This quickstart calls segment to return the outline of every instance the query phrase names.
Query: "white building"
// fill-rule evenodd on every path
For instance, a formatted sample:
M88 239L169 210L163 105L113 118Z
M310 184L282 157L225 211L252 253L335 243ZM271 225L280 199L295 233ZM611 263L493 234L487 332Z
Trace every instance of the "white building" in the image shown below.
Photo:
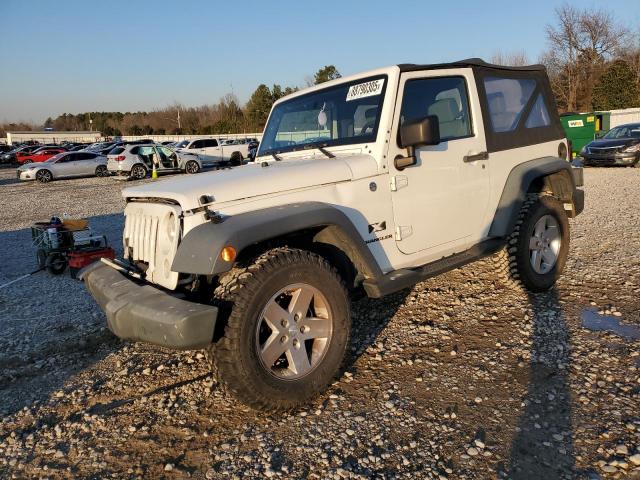
M7 132L7 143L11 145L17 143L28 141L36 141L40 143L59 143L64 141L90 143L99 141L102 136L101 132L97 131L22 131L20 132Z

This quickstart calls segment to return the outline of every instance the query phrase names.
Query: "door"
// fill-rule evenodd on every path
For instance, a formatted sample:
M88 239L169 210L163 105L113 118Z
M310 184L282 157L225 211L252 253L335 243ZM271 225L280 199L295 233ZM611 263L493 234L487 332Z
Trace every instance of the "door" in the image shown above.
M79 153L70 153L65 155L56 161L55 165L54 174L55 177L68 177L76 175L77 165L79 162L75 161Z
M76 159L74 163L76 164L76 168L73 174L76 176L85 176L94 175L96 168L98 164L96 160L97 156L94 154L81 152L76 154Z
M470 246L481 238L489 197L489 164L479 102L471 69L410 72L401 75L399 106L395 112L393 138L389 151L392 198L396 230L395 234L398 247L405 254L421 252L427 255L446 255ZM419 147L415 151L417 163L402 170L396 169L392 162L395 157L407 155L407 150L399 147L399 126L405 122L422 119L430 114L438 117L441 140L439 145Z
M222 148L219 143L217 139L206 139L202 140L204 147L204 156L205 160L209 165L213 164L218 163L223 159L223 152Z
M162 167L168 169L173 169L178 167L178 162L177 155L170 149L166 147L162 146L155 147L159 154L161 162Z

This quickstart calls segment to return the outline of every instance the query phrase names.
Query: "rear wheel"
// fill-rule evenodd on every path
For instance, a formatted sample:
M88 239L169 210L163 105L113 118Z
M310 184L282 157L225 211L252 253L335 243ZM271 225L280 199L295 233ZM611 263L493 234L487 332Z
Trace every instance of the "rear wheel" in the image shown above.
M312 398L327 387L340 369L348 342L350 330L350 314L347 294L338 272L320 256L306 251L286 248L276 248L258 257L249 267L235 269L222 279L215 293L223 315L227 311L228 317L223 337L209 349L220 379L236 397L251 407L274 411L294 408Z
M108 171L106 166L104 165L98 165L95 171L95 176L100 177L104 177L108 176Z
M47 183L53 180L53 178L52 174L49 170L43 169L37 171L35 176L37 180L41 182L42 183Z
M230 158L230 165L233 166L238 166L242 165L243 157L241 153L239 152L233 152Z
M540 196L536 195L528 195L521 209L520 214L513 232L509 237L506 250L498 253L495 257L498 271L509 284L521 284L529 290L535 292L547 290L553 286L563 270L567 258L570 236L568 219L561 202L552 196Z
M137 164L132 167L130 174L130 177L134 179L139 180L146 178L147 174L147 170L144 166L140 164Z
M200 171L200 167L198 163L193 160L191 160L186 163L185 168L186 173L190 174L194 174L199 172Z

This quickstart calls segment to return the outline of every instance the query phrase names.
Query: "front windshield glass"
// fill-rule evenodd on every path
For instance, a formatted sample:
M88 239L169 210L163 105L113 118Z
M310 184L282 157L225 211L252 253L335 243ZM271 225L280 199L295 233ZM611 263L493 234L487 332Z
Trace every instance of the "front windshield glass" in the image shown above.
M176 148L177 149L186 147L189 143L189 140L184 140L176 144L174 148Z
M53 163L66 156L68 152L62 152L53 156L46 160L46 162L50 162Z
M306 94L278 104L272 111L260 145L259 156L301 150L318 146L326 147L370 142L375 141L386 85L387 76L378 76L365 79L360 79Z
M640 138L640 125L633 125L629 126L624 126L616 127L612 129L605 135L601 138L610 139L633 138Z

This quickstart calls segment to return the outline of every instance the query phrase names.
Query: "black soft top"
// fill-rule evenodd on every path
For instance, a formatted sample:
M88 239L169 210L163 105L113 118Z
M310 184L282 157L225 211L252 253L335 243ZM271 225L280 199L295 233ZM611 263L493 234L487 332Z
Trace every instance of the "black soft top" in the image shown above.
M507 66L491 64L479 58L470 58L463 60L448 63L430 64L398 64L398 66L402 72L439 69L470 67L481 67L487 69L522 72L533 71L539 72L542 71L547 71L544 65L538 64L523 66Z

